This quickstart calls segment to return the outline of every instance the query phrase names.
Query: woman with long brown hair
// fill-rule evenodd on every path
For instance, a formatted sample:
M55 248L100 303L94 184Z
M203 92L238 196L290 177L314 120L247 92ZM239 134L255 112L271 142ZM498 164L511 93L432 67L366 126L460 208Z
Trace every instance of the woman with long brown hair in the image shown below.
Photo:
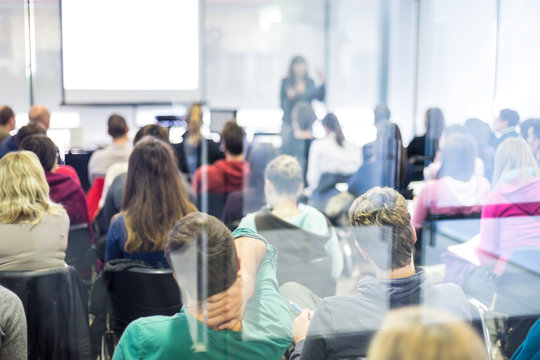
M196 207L190 202L183 186L171 147L162 141L152 137L148 137L141 140L134 149L130 157L121 213L113 218L107 237L106 255L105 262L118 258L130 258L143 260L155 267L169 267L163 252L167 234L177 221L189 213L197 211Z

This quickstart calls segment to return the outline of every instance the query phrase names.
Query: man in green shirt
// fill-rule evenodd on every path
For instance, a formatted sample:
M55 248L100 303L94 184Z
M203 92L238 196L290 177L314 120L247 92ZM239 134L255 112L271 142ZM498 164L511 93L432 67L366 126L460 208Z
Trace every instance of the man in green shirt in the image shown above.
M257 234L247 229L237 229L233 234L216 218L200 213L193 213L181 219L169 234L165 252L182 292L184 306L181 312L171 317L157 316L139 319L130 324L120 340L113 359L280 359L291 341L291 317L287 306L280 296L276 276L276 249ZM243 311L241 316L231 317L237 302Z
M1 106L0 109L0 144L9 136L11 131L15 129L15 114L13 110L8 106Z

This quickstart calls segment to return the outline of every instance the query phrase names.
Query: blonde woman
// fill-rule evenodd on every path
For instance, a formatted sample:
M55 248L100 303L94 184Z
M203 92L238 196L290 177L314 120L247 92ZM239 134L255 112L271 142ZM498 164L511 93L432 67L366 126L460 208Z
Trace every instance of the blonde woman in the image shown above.
M44 171L36 154L26 151L10 153L0 160L0 271L41 270L66 266L64 261L69 227L69 218L62 206L52 202L49 197L49 187L46 180Z
M456 359L465 360L488 360L488 355L483 342L470 326L443 311L428 308L416 307L409 307L393 311L389 313L382 327L372 341L368 353L368 359L373 360L452 360Z

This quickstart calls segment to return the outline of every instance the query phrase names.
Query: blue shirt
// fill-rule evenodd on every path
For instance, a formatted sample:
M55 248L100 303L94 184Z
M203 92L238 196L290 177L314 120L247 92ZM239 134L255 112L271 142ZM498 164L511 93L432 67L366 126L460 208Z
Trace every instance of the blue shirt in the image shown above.
M166 259L163 251L159 251L139 253L127 253L125 250L125 244L127 240L127 232L125 227L124 216L121 214L113 218L107 235L106 246L106 251L105 262L115 259L121 258L136 259L145 261L155 268L169 268L169 265Z
M18 151L18 147L15 143L15 136L9 136L4 140L0 146L0 158L4 157L7 153L11 152Z

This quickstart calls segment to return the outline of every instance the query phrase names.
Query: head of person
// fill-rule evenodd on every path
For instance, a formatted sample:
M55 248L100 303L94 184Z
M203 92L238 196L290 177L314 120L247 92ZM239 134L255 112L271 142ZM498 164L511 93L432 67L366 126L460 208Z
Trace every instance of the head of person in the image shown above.
M273 208L275 204L283 200L296 201L301 194L303 189L303 170L297 159L288 155L280 155L268 163L264 174L265 182L265 194L268 205Z
M401 179L406 179L408 174L408 165L406 149L403 145L401 133L399 127L395 124L388 122L380 122L377 128L377 137L375 143L375 155L374 160L382 164L385 170L384 172L385 176L393 176L395 186L399 186L401 183Z
M51 116L49 111L45 106L39 105L35 105L33 106L32 106L29 112L29 119L30 123L40 123L44 126L46 130L48 130L50 125L50 120Z
M126 138L129 131L126 121L122 116L117 114L114 114L109 117L108 122L108 134L115 140Z
M345 139L341 126L337 117L334 113L329 113L323 118L322 123L327 133L335 135L335 139L339 146L343 146Z
M203 118L203 111L202 104L196 103L191 106L188 112L186 119L188 128L187 129L187 141L189 145L194 146L198 146L202 140L201 130Z
M61 213L63 208L59 205L52 202L49 196L49 187L45 177L44 170L38 158L34 153L27 151L11 152L4 156L0 161L0 224L17 224L28 223L35 225L39 223L45 214L50 214L57 215Z
M495 120L494 125L494 130L500 132L506 130L504 129L513 128L519 125L520 120L519 115L515 110L509 109L501 109L498 116Z
M540 121L540 119L536 118L529 118L525 120L520 122L519 125L520 130L520 134L524 139L528 140L529 130L530 127L535 123L539 121Z
M0 126L9 132L15 129L15 115L14 111L8 106L7 105L0 107Z
M469 134L474 138L480 151L480 148L489 146L489 144L492 134L489 125L485 122L477 118L470 118L466 120L465 126Z
M387 105L382 103L375 106L373 113L374 111L374 121L376 127L380 122L385 122L390 120L391 114L389 109Z
M127 233L127 240L125 244L125 250L130 253L157 251L164 250L166 235L178 220L189 213L196 211L195 207L189 200L182 182L172 149L170 145L154 137L148 136L139 141L130 155L122 206Z
M215 217L204 213L194 212L184 217L176 223L168 235L165 249L165 253L169 263L182 290L182 296L186 295L191 301L201 302L207 298L224 291L231 287L237 279L240 265L233 237L231 233L225 225Z
M442 111L438 108L430 108L426 110L425 117L426 136L432 139L436 140L440 139L442 133L445 128L445 119Z
M317 118L314 112L312 107L309 103L305 102L298 102L293 108L291 114L291 118L293 129L296 131L311 132L313 124Z
M289 70L289 78L292 79L300 79L304 78L308 76L307 67L307 63L304 57L300 56L296 56L294 57L293 57L290 63Z
M235 120L230 120L225 123L222 129L221 134L221 138L222 144L226 154L233 156L239 156L243 154L244 148L244 140L245 134L244 129L237 124Z
M531 149L537 160L540 160L540 119L537 119L533 122L532 122L528 128L527 138L527 142L528 142L531 148Z
M470 135L461 133L452 133L447 136L441 149L441 167L439 173L439 177L449 176L460 181L467 181L471 179L475 171L476 156L477 152L476 145L473 138Z
M30 151L36 154L43 168L47 172L52 172L57 165L57 153L58 149L54 143L51 139L44 135L33 135L24 139L20 146L20 150Z
M33 135L46 135L46 129L43 124L42 124L38 122L33 122L21 127L15 136L14 141L18 148L20 146L24 140L26 138Z
M495 154L493 178L492 184L494 189L498 188L501 185L508 183L524 183L536 177L540 176L540 171L536 159L535 159L530 147L526 141L520 137L505 139L498 147Z
M146 136L151 136L163 141L168 144L169 138L168 131L163 127L157 124L149 124L139 129L136 134L133 141L135 146L140 140Z
M418 359L429 360L451 360L455 359L472 360L488 360L488 355L484 343L473 329L466 323L452 315L439 309L433 309L425 307L407 307L390 311L378 332L373 339L368 350L369 360L414 360Z
M250 188L263 191L264 187L264 176L265 170L269 162L277 156L277 150L272 144L259 142L254 142L248 149L246 159L249 164L249 184Z
M404 197L395 190L387 187L376 187L369 190L354 201L348 212L348 222L357 244L364 256L374 264L380 271L387 272L409 266L413 260L413 251L416 238L415 231L411 224L411 217L408 211L408 204Z

